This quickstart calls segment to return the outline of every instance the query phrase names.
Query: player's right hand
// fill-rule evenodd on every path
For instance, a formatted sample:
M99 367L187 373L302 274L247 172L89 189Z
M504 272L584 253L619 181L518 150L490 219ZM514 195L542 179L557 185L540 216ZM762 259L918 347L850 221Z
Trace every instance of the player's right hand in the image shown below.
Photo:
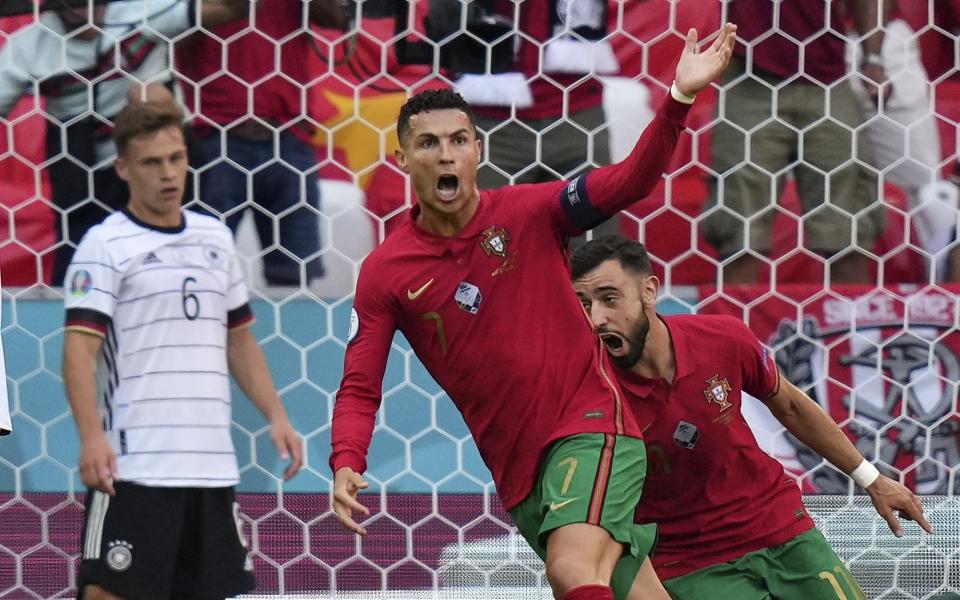
M101 433L83 441L79 465L79 469L81 480L86 486L99 490L112 496L116 494L112 483L117 474L117 465L116 456L105 434Z
M349 530L361 535L366 535L367 530L353 519L354 511L368 517L371 511L360 503L356 499L359 490L368 488L368 483L350 467L342 467L335 472L333 499L333 509L341 524Z
M918 523L925 532L933 534L933 529L925 517L923 507L918 497L904 485L881 474L866 490L878 514L885 519L894 535L899 538L904 535L903 529L897 519L895 512L899 512L901 518L909 519Z

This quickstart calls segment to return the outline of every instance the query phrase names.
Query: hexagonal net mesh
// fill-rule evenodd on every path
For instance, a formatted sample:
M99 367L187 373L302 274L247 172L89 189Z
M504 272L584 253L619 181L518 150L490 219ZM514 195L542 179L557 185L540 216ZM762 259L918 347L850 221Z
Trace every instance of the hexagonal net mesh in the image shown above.
M549 598L542 565L516 534L460 414L399 335L391 349L363 501L372 511L363 540L345 533L330 510L330 417L342 370L354 285L362 259L398 225L416 196L393 158L398 109L411 92L452 85L472 103L486 140L480 187L564 178L625 157L667 93L686 30L694 26L708 43L723 19L742 19L738 51L724 79L699 94L670 167L653 193L604 226L645 242L662 285L660 312L731 314L743 319L774 354L781 372L818 402L879 468L922 494L937 535L894 538L845 478L790 435L756 400L746 398L742 409L760 444L796 477L817 524L872 598L931 598L960 591L957 383L960 379L959 305L960 262L953 259L959 201L956 144L960 91L956 53L960 8L956 0L900 1L890 15L844 13L840 3L702 0L627 2L528 0L469 2L364 0L347 4L348 23L338 28L334 1L258 0L249 7L239 0L61 0L47 3L0 0L0 266L3 272L3 336L15 434L0 440L0 598L73 597L78 566L84 490L76 470L79 445L61 382L63 268L86 229L125 202L128 191L112 170L112 120L129 100L172 97L187 112L191 174L186 199L191 208L218 216L235 230L258 322L254 326L293 424L306 440L306 467L288 483L261 415L235 391L233 436L242 473L238 491L261 596L314 598Z

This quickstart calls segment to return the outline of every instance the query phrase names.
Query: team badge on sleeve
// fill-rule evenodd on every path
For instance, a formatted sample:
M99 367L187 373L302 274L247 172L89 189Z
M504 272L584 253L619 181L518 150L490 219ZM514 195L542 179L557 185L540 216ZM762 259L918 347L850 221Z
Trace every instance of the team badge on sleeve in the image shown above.
M706 381L706 388L703 393L709 403L717 403L720 407L720 412L724 411L733 405L729 401L729 395L731 391L731 387L726 378L721 379L718 373Z
M70 282L70 293L74 296L83 296L90 292L93 286L92 276L89 271L81 269L74 272Z
M357 312L355 308L351 308L351 311L349 323L349 330L347 338L347 343L350 343L356 336L359 330L360 324L359 317Z
M687 449L693 449L700 436L700 432L696 426L690 423L684 421L680 421L674 433L673 437L676 443L680 446Z
M477 314L482 298L481 292L477 286L466 282L461 282L455 294L455 300L458 307L472 314Z

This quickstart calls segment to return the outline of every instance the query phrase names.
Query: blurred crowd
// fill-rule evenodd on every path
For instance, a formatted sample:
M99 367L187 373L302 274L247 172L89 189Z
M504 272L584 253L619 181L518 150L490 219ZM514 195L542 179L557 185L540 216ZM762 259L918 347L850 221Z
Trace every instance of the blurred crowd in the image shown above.
M348 179L360 188L377 240L389 233L391 219L410 203L410 192L390 161L396 142L391 126L403 97L426 87L453 86L475 107L486 142L480 187L572 177L618 158L611 146L624 120L637 130L670 83L670 66L657 63L664 46L679 45L687 27L696 26L705 39L726 19L740 26L734 63L691 127L695 133L651 207L667 203L682 219L668 231L642 225L651 208L602 227L645 239L662 270L675 256L657 256L657 234L675 239L713 266L672 282L746 284L804 276L786 267L796 257L820 267L811 280L862 284L907 281L960 281L960 255L955 251L960 187L955 138L960 112L960 75L953 53L960 24L960 1L919 3L891 0L728 0L653 0L618 2L602 0L423 0L413 3L381 0L45 0L0 21L0 118L6 154L0 155L0 198L9 236L0 246L3 262L27 248L32 271L3 265L8 283L62 285L64 270L85 231L126 202L127 190L112 168L111 121L127 103L158 99L181 104L190 118L191 208L222 218L236 232L246 215L259 241L263 276L267 286L308 287L325 276L325 263L337 253L323 227L331 199L322 197L321 179ZM37 175L19 185L44 201L48 238L28 227L24 198L11 191L12 172L25 167ZM39 119L44 132L41 155L23 160ZM640 90L625 104L618 81Z

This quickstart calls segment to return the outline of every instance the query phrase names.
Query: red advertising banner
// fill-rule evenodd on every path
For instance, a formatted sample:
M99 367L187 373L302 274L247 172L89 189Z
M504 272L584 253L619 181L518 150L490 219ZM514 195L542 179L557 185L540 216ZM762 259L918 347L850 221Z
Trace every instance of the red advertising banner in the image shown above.
M886 473L898 477L920 494L944 494L960 492L958 473L960 462L960 422L957 404L960 375L959 286L928 287L902 286L884 289L851 286L823 290L820 286L778 286L775 292L750 286L725 288L721 297L712 290L701 290L701 298L710 299L699 312L732 315L742 318L764 344L773 350L781 373L820 404L852 439L860 451ZM850 481L790 435L758 401L744 402L744 413L762 447L777 458L802 481L805 492L827 494L848 493Z

